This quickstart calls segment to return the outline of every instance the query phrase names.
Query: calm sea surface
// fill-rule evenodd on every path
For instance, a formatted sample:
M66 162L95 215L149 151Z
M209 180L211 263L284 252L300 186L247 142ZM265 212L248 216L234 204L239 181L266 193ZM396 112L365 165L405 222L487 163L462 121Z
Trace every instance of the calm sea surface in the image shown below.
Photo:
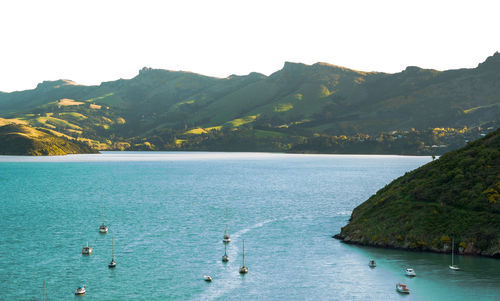
M408 252L346 245L332 238L346 224L352 209L392 180L430 161L428 157L266 154L258 153L177 153L107 152L103 154L42 158L0 156L0 300L42 300L44 279L48 300L360 300L500 300L500 260L458 256L456 262L463 270L455 273L448 269L450 255ZM228 247L229 263L221 263L226 206L229 212L229 230L232 240ZM101 199L104 206L106 223L111 228L108 234L98 234L101 221ZM245 242L245 262L250 272L242 277L239 273L243 238ZM409 296L401 296L394 290L397 282L406 283L412 291ZM112 252L112 236L115 241L116 269L107 268ZM87 286L87 295L76 298L72 293L81 283ZM412 279L404 277L404 267L414 267L418 277ZM94 251L89 257L81 256L81 250L87 241ZM371 257L379 264L374 270L366 266ZM213 276L213 283L202 281L205 274Z

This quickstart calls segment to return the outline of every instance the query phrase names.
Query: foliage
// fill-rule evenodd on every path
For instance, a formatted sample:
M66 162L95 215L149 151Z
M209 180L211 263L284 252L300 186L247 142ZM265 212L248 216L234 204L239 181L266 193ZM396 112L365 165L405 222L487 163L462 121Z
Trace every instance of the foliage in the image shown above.
M417 248L433 250L447 250L452 236L457 244L471 248L466 252L500 257L500 203L495 202L500 178L500 130L496 130L485 137L469 144L465 147L445 154L438 159L402 176L383 188L353 211L349 224L342 229L340 236L349 240L377 245L377 242L370 239L375 235L387 238L387 245L397 247L410 247L415 244Z

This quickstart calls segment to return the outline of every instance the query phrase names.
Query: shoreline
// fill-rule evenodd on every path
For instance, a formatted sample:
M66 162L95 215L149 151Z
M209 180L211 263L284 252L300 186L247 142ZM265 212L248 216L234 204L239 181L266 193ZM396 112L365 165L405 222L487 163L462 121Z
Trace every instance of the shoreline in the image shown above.
M421 247L413 248L380 243L364 242L347 239L339 233L332 236L332 238L336 239L343 243L351 245L365 246L378 248L385 249L389 249L406 251L417 252L435 253L444 254L451 254L450 248L436 249L438 248L425 248ZM458 255L477 257L483 257L487 258L500 259L500 251L496 253L492 254L483 254L478 250L472 250L467 252L458 250L455 254Z

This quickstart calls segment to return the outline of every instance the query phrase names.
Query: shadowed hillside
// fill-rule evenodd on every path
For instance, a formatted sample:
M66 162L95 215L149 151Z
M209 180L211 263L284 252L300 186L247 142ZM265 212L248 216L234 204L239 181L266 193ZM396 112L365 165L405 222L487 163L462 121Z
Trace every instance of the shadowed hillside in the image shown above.
M446 252L451 251L451 237L456 242L455 249L460 253L500 257L500 129L485 137L469 144L464 148L447 153L440 158L400 177L382 189L354 210L349 222L336 237L348 243L385 247Z

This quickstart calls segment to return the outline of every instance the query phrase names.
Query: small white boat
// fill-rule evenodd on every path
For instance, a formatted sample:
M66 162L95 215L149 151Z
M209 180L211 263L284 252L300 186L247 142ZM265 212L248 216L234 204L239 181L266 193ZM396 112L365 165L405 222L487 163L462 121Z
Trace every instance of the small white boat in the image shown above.
M208 275L204 275L204 280L207 282L211 282L212 281L212 277Z
M248 273L248 269L245 265L244 258L245 260L244 249L245 251L244 246L244 239L243 241L243 245L242 262L242 266L239 271L240 274L244 274Z
M103 234L106 234L108 231L108 227L106 225L102 224L99 228L99 232Z
M408 289L406 285L399 283L397 284L396 285L396 289L399 293L406 294L410 294L410 290Z
M89 247L88 244L88 240L86 246L85 245L82 249L82 255L90 255L92 252L92 247Z
M374 260L370 260L368 266L372 268L376 267L376 264Z
M227 254L227 249L226 244L224 244L225 250L225 252L223 256L222 257L222 262L228 262L229 260L229 258Z
M454 265L454 240L452 237L452 249L451 254L452 256L451 265L449 265L449 267L450 269L455 271L459 271L461 269L458 266Z
M109 268L113 268L117 265L116 264L114 253L114 236L112 239L112 259L110 263L108 265Z
M405 270L405 274L410 277L415 277L416 275L415 271L411 268L406 268Z
M75 295L83 295L87 292L86 291L85 285L78 287L75 291Z

